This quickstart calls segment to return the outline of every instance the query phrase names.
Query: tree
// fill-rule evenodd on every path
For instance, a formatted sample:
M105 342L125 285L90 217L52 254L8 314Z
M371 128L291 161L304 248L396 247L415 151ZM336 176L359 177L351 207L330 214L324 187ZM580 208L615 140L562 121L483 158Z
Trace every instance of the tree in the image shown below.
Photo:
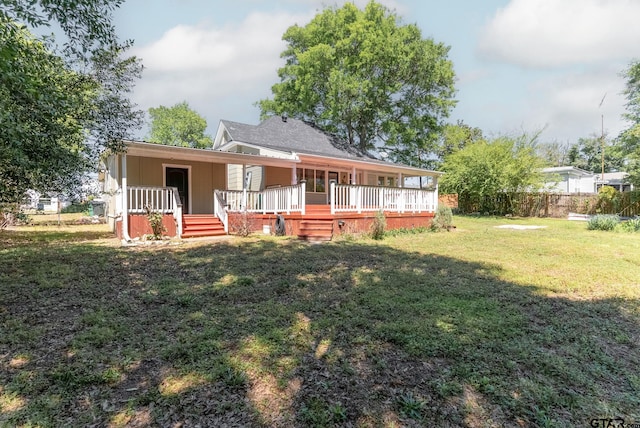
M557 167L569 165L569 152L571 147L569 143L563 143L556 141L545 143L538 145L538 155L544 159L549 166Z
M0 17L5 22L23 22L34 28L43 27L49 27L53 22L57 22L68 39L64 46L65 52L73 58L88 58L93 50L118 45L115 29L112 24L112 12L125 2L122 0L3 0L0 6Z
M625 168L629 174L630 181L636 186L640 186L640 61L633 61L623 75L626 80L626 87L624 93L627 100L625 118L630 124L629 128L623 131L618 138L622 148L627 157L627 164Z
M206 120L195 111L191 109L186 101L170 107L161 106L156 108L149 108L149 114L151 119L149 140L154 143L184 147L207 148L212 147L213 143L211 137L204 133L207 126Z
M481 129L472 127L460 120L455 124L446 124L443 128L442 133L434 152L435 157L429 167L434 170L439 170L446 157L474 142L485 140Z
M88 118L93 98L97 87L96 82L68 69L60 58L48 51L44 44L34 39L28 31L11 22L3 21L2 25L12 30L0 32L0 56L4 59L0 64L0 127L2 134L0 141L0 202L14 202L20 200L26 190L31 189L40 191L59 190L71 185L76 172L85 168L83 121Z
M140 76L141 66L136 58L119 59L130 43L119 44L111 21L111 13L123 0L4 0L0 9L0 202L16 204L28 189L44 192L68 193L81 184L83 174L95 168L99 154L105 150L119 150L122 146L122 140L141 123L141 112L136 112L126 97L135 79ZM36 37L21 22L37 27L48 26L56 20L68 38L61 53L54 53L54 40L50 37Z
M588 138L580 138L577 143L569 147L567 154L567 161L568 165L577 167L590 172L599 173L602 171L603 154L602 150L604 149L604 172L618 171L622 168L624 159L620 148L616 145L603 140L602 136L594 135Z
M543 177L540 170L544 163L543 159L536 155L535 149L536 141L526 134L516 138L508 137L500 137L491 141L482 140L474 142L453 153L446 158L442 168L445 173L440 181L440 187L443 193L458 193L461 202L468 206L473 206L483 211L494 211L492 201L499 193L507 193L536 190L543 184Z
M454 73L452 64L447 58L449 47L422 37L417 25L401 25L397 16L381 5L371 0L362 11L350 2L339 8L328 8L318 14L304 28L294 25L287 30L283 37L288 46L281 55L287 63L277 71L281 81L272 87L273 99L264 99L258 102L262 118L275 114L284 114L311 122L364 151L384 147L393 160L411 162L417 166L424 163L432 152L444 119L454 105Z

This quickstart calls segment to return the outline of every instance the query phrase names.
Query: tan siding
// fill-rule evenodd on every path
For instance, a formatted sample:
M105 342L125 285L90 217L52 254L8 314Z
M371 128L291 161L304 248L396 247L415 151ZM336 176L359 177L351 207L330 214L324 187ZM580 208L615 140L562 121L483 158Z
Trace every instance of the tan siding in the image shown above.
M212 164L213 169L212 178L212 188L216 190L226 190L226 164Z
M306 203L314 205L323 205L328 203L327 200L327 194L323 193L306 193Z
M140 158L136 156L127 156L126 163L126 170L127 184L133 186L141 185L140 178Z
M141 177L144 181L143 185L148 186L164 186L164 175L162 167L162 160L158 159L150 158L141 158Z
M190 198L192 208L191 213L197 214L213 212L213 189L225 189L226 165L210 163L154 158L143 158L135 156L127 156L127 163L128 185L133 186L165 186L163 164L173 165L186 168L191 167Z
M274 167L266 166L265 169L265 187L273 186L277 185L286 186L291 186L291 169L278 167Z

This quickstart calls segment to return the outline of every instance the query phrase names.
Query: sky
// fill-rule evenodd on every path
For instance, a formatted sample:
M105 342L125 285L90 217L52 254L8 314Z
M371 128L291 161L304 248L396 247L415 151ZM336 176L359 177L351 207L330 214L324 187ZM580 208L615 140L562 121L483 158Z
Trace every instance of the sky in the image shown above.
M454 66L457 104L447 121L453 123L462 120L465 124L480 128L487 137L541 132L539 141L572 144L580 139L602 134L614 139L628 125L622 118L625 108L623 73L632 61L640 59L639 0L377 0L398 15L402 24L417 24L424 37L450 46L449 58ZM127 0L113 15L120 39L134 39L134 46L130 52L142 60L145 70L132 95L133 101L143 110L162 105L169 107L184 100L208 122L207 133L214 137L220 120L259 124L259 110L254 103L271 95L271 86L278 82L277 70L284 64L279 54L286 48L281 36L292 25L304 26L324 8L344 5L345 1L289 0ZM144 139L149 131L146 127L136 137ZM363 8L367 0L354 0L355 5Z

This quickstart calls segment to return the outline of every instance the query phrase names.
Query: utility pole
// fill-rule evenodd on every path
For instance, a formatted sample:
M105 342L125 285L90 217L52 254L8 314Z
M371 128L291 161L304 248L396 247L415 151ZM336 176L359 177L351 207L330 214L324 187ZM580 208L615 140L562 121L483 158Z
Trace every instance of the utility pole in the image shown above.
M601 175L601 179L604 184L604 167L605 169L604 162L604 152L605 148L604 141L604 129L603 124L604 120L603 117L603 113L601 116Z
M604 115L602 112L601 117L601 182L601 186L604 185L604 152L605 148L604 141ZM606 97L607 93L605 92L604 96L603 96L599 105L599 109L601 107Z

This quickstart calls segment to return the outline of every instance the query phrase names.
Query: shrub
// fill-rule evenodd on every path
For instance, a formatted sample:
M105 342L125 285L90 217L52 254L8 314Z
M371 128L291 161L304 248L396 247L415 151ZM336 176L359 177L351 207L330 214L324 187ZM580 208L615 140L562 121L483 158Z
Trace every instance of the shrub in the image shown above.
M0 231L4 230L6 227L24 224L28 224L31 220L29 216L20 210L19 206L16 204L0 204Z
M616 189L611 186L603 186L598 190L597 212L604 213L618 212L620 206L621 198L621 194Z
M153 239L160 240L166 230L163 223L163 215L159 212L151 210L148 205L145 209L147 214L147 218L153 232Z
M436 211L434 218L432 222L431 229L435 231L448 230L452 227L453 219L452 209L447 206L443 205L439 205Z
M622 222L618 225L618 229L623 232L639 232L640 230L640 217L636 217L626 221Z
M371 237L376 240L381 240L384 238L386 226L386 217L382 211L378 211L375 216L372 223L371 228Z
M592 216L592 218L589 221L587 227L588 230L599 230L610 231L615 229L620 222L620 217L617 215L603 214Z
M85 202L81 203L74 203L61 209L61 213L81 213L88 212L90 203L88 202Z
M254 230L256 221L254 215L245 210L239 213L229 213L229 225L232 231L237 235L241 237L248 237Z

